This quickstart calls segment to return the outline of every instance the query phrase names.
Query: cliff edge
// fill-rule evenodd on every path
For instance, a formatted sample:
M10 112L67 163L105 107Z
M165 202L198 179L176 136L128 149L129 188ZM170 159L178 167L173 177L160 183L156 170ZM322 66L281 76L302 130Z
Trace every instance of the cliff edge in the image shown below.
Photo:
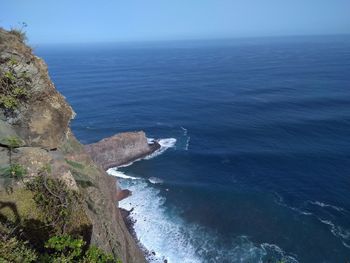
M0 30L0 167L1 171L0 180L0 223L9 226L16 224L26 231L29 226L28 239L39 243L48 235L33 227L35 221L39 226L43 221L42 207L37 204L37 197L25 184L43 175L63 182L67 188L76 193L80 201L75 206L62 231L69 234L83 236L87 244L93 244L106 252L111 253L125 263L134 262L146 262L143 254L131 236L126 227L117 206L117 196L116 179L107 175L103 168L108 167L112 163L106 162L102 167L94 162L83 146L77 141L69 127L70 121L75 115L72 109L65 99L56 89L49 77L47 67L44 61L34 55L30 47L25 44L21 32Z

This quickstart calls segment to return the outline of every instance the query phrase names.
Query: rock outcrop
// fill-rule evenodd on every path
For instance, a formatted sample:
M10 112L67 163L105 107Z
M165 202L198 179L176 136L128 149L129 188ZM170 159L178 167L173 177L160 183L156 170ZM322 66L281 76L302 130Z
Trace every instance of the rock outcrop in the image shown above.
M35 56L30 48L26 46L20 32L8 32L0 28L0 170L6 169L15 163L26 169L25 181L38 175L43 168L50 167L50 175L61 180L71 189L79 192L83 200L80 209L82 211L76 221L78 230L87 229L81 234L86 238L88 243L94 244L121 259L123 263L140 263L145 262L145 257L128 231L117 206L117 199L126 194L124 193L117 194L116 179L107 175L103 168L94 162L81 144L76 140L69 127L69 122L74 116L74 112L63 96L56 90L49 77L46 65L41 59ZM8 194L5 190L5 179L0 175L0 201L5 200L16 208L16 222L30 218L35 219L35 205L30 192L23 187L23 182L19 181L13 185L13 194ZM0 207L0 216L11 218L8 214L10 212ZM124 145L121 140L118 145ZM112 162L108 160L107 166Z
M0 71L5 72L7 79L3 78L1 90L4 96L3 100L7 98L9 102L17 96L19 101L12 103L17 104L17 108L10 109L0 114L1 122L5 121L11 125L11 129L7 129L6 135L18 136L23 139L25 145L41 147L47 149L54 149L58 147L64 138L68 129L69 122L74 115L72 108L67 103L64 98L55 88L49 77L47 67L44 61L33 55L31 49L22 43L21 39L17 35L0 29ZM5 83L14 82L16 78L19 85L17 92L23 92L21 97L12 92L12 98L6 91ZM4 143L3 137L0 141ZM1 131L0 135L4 136ZM3 122L1 126L5 126Z
M146 156L150 154L161 147L156 141L148 143L146 136L144 132L140 131L141 132L130 132L120 133L115 135L111 137L106 138L96 143L90 144L85 146L86 151L88 152L93 160L107 170L109 168L114 167L131 162L135 160Z

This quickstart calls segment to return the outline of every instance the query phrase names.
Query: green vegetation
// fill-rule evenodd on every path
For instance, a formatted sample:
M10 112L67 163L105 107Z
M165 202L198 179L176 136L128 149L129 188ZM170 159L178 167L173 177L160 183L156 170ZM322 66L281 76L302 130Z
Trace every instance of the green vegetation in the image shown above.
M6 145L11 149L9 150L12 150L21 146L23 142L22 141L21 139L15 136L10 136L5 138Z
M37 262L38 257L36 252L28 246L28 242L24 242L14 237L9 238L3 235L1 236L0 237L0 262L4 263L11 262L20 263L24 263Z
M85 226L90 223L85 222L86 215L81 213L82 209L81 198L77 192L69 189L64 182L50 175L51 167L47 165L41 169L37 177L26 183L26 188L20 188L9 194L0 191L0 263L18 262L65 263L121 263L121 261L117 260L111 255L107 254L97 247L88 245L91 238L91 233ZM16 203L11 202L16 199Z
M65 158L66 163L70 165L71 167L71 169L70 170L77 184L78 185L83 188L94 187L96 186L84 175L87 173L91 170L91 167L85 165L81 163L66 159Z
M115 260L113 256L104 252L100 249L94 246L86 247L86 242L80 238L74 238L68 235L56 236L51 237L45 244L45 250L41 253L30 247L30 245L27 241L23 241L15 237L11 237L4 235L0 235L0 263L29 263L33 262L50 263L69 263L73 262L78 263L121 263L121 260Z
M23 179L27 173L26 169L21 165L17 163L13 163L12 160L12 156L14 149L20 147L23 143L21 139L20 139L15 136L9 136L4 139L3 142L8 148L10 165L7 167L0 168L0 174L4 179L4 184L7 191L12 191L12 189L13 183L19 180L23 180Z
M17 136L10 136L6 138L5 139L5 143L8 148L9 152L9 157L10 165L12 165L12 156L14 149L20 147L22 143L23 143L21 139L16 137Z
M32 81L29 77L24 65L20 63L14 58L5 59L5 64L2 71L0 73L0 106L7 114L12 113L20 106L20 104L28 100L29 98L29 91L32 85Z
M9 33L12 33L10 34L14 35L20 39L20 41L25 42L27 39L26 33L20 29L16 29L14 28L10 30Z
M3 169L3 171L2 175L5 177L6 177L18 180L22 180L26 174L26 170L22 165L18 164L12 164L7 168Z
M86 244L81 238L75 239L68 235L63 235L61 236L55 236L49 239L45 246L45 247L51 251L51 253L44 256L44 258L49 260L46 262L68 262L91 263L117 263L122 262L114 259L112 255L107 254L95 246L91 246L86 250L83 249Z
M24 22L22 22L20 27L18 28L13 28L8 32L11 34L19 38L21 40L19 41L25 42L27 39L25 29L27 26L28 25Z
M0 176L2 177L4 186L7 192L13 192L13 187L14 183L20 180L24 180L23 179L27 173L27 171L22 165L15 163L17 164L10 164L8 167L0 168Z
M84 169L84 165L80 163L66 159L64 160L71 166L76 169Z
M69 222L70 221L73 209L81 203L80 198L77 192L68 189L65 183L60 180L52 178L43 174L42 174L37 177L26 184L28 190L32 191L34 194L33 198L37 205L43 212L47 216L44 220L46 224L52 226L55 230L56 233L66 233L66 227Z

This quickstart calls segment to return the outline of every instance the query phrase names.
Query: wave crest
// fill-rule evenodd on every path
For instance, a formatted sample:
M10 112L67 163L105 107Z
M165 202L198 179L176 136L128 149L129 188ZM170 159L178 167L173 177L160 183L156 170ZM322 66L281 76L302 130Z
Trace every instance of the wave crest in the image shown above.
M148 160L160 155L160 154L164 153L167 149L175 147L176 143L177 140L174 138L164 138L166 139L161 139L157 141L159 143L160 147L160 148L151 154L145 157L144 159ZM151 138L150 138L147 140L155 140Z

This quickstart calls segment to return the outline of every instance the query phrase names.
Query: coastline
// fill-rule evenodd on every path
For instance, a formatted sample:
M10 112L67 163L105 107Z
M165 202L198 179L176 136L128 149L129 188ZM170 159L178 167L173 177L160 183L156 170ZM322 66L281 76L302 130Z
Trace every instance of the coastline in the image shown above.
M128 210L121 208L119 208L119 210L125 225L130 234L135 241L138 246L143 253L146 260L148 260L152 258L152 256L154 256L157 254L153 251L148 250L139 240L138 241L136 230L135 232L134 225L136 221L136 220L131 217L130 215L133 210L134 209ZM168 262L165 260L164 260L164 263Z
M106 171L111 168L115 168L129 165L138 160L144 159L153 154L162 148L162 146L159 141L147 138L144 132L140 131L141 132L129 132L119 133L103 139L98 142L84 146L86 153L99 165ZM143 253L145 258L148 259L156 254L150 251L138 240L134 225L136 221L129 215L134 209L128 210L119 207L118 202L127 198L133 194L129 189L121 189L117 177L115 185L116 189L115 199L117 203L116 205L124 222L126 228L139 248ZM116 177L111 175L111 177Z

